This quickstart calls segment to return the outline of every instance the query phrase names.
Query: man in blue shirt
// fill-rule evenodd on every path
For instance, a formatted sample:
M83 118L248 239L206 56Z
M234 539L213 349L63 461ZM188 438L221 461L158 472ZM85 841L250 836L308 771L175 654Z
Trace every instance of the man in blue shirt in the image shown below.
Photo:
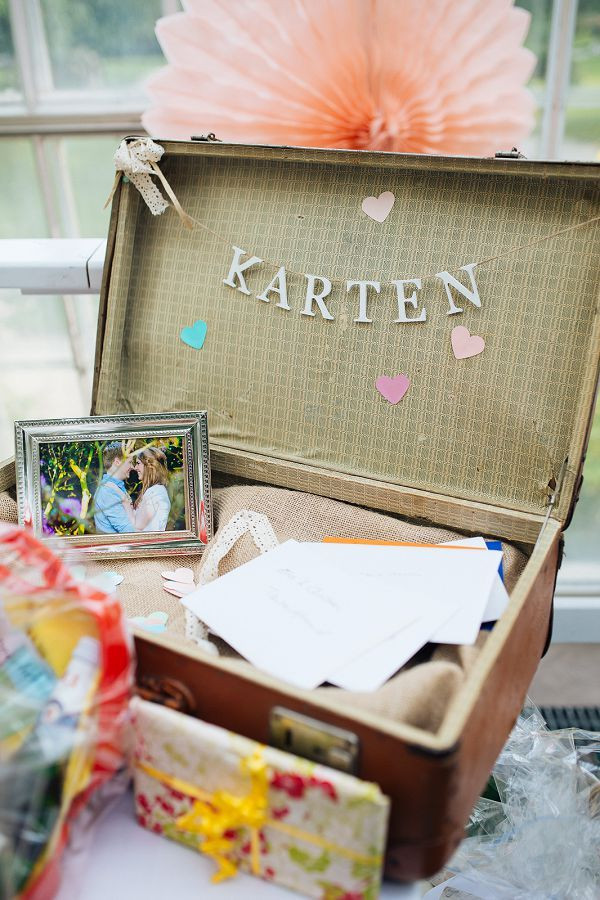
M132 468L133 462L132 458L125 455L122 443L117 441L107 444L103 451L103 459L105 472L94 496L94 517L96 532L101 534L120 533L133 533L135 530L124 508L123 501L130 501L124 482Z

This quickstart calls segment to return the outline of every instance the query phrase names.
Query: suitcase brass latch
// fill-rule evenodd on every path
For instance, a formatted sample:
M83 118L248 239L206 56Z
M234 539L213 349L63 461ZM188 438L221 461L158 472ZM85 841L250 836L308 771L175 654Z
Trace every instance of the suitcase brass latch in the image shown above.
M272 745L282 750L351 774L356 773L358 767L359 739L354 733L322 722L281 707L275 707L271 710L269 723L270 741Z

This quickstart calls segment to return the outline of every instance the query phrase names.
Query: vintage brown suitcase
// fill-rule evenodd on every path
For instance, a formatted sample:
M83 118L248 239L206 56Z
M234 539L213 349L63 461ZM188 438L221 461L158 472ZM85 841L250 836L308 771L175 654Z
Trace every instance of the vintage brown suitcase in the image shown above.
M597 165L502 159L445 158L364 152L159 141L166 151L159 166L196 227L186 230L173 210L153 218L131 182L122 181L114 196L99 318L93 414L208 409L213 475L307 491L414 520L511 541L527 553L529 561L513 592L508 609L493 630L435 734L296 689L229 659L209 657L166 636L137 633L138 677L141 692L267 744L275 706L350 731L361 743L357 775L377 782L393 802L386 867L388 877L411 880L438 871L461 839L467 817L514 722L547 640L563 533L578 495L600 361L597 269L599 221ZM454 358L449 333L459 323L486 340L485 352L468 359ZM402 401L392 406L375 390L376 378L408 374L411 386ZM382 223L364 215L361 201L386 191L395 194L394 206ZM205 344L199 352L181 344L180 331L201 318L208 324ZM248 294L230 271L237 249L262 260L243 271ZM306 275L327 277L333 285L323 304L306 299L307 284L324 286ZM382 291L371 288L364 309L347 280L378 281ZM275 278L280 266L286 267L287 296L265 289ZM420 279L401 288L416 304L399 303L393 280ZM458 278L471 295L444 286L444 271ZM0 475L0 487L10 486L14 471L7 465Z

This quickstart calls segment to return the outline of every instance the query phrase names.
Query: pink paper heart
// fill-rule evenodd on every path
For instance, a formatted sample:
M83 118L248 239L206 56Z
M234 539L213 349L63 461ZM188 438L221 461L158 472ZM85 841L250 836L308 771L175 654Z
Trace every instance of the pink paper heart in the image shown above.
M482 353L485 347L485 342L482 337L475 335L471 335L470 331L464 326L457 326L452 329L451 336L451 342L454 355L458 359L463 359L472 357Z
M197 587L193 584L188 584L179 582L165 581L163 587L166 592L178 597L182 597L194 591Z
M369 196L362 201L362 209L365 214L379 223L383 223L388 216L395 202L395 195L390 191L385 191L378 196L380 197Z
M375 382L376 388L383 397L395 406L405 395L410 385L410 379L405 374L400 374L393 377L382 375L378 376Z
M161 576L168 581L179 582L185 584L194 584L194 573L192 569L186 567L182 567L172 571L165 571L161 572Z

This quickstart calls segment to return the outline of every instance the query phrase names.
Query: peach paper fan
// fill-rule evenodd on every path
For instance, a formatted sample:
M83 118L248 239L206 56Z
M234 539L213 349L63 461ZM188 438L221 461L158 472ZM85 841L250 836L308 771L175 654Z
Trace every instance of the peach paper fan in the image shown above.
M506 0L242 0L182 0L186 11L159 19L155 30L168 63L147 85L154 105L142 116L145 129L160 138L189 139L191 135L214 131L220 139L232 141L459 155L488 155L519 143L533 130L535 102L525 85L535 66L535 56L522 45L529 26L529 14Z

